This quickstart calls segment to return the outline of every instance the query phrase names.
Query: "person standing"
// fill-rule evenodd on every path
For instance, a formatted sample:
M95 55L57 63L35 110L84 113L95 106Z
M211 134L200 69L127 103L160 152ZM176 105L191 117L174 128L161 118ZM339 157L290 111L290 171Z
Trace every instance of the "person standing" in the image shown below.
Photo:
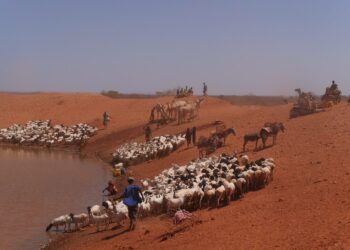
M133 184L134 182L134 178L132 177L128 177L127 182L128 180L128 185L125 189L123 195L119 198L123 198L123 203L127 206L128 210L129 220L130 218L129 230L134 230L136 226L136 215L139 202L140 203L144 201L144 197L141 190L141 187L138 186Z
M109 114L105 111L103 114L103 124L105 128L107 127L109 120L110 122L110 118Z
M145 137L146 142L149 142L151 139L152 132L150 127L148 124L144 127Z
M192 129L192 140L194 147L196 144L196 129L195 125Z
M207 86L205 82L203 82L203 96L207 96Z
M191 143L192 135L191 129L189 128L187 128L185 136L185 138L187 142L187 147L189 147Z

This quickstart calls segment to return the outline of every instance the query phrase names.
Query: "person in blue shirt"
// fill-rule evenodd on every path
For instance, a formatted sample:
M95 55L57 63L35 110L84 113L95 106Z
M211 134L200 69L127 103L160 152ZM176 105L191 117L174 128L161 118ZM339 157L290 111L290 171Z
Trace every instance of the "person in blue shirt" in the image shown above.
M129 220L130 218L130 223L129 230L134 230L136 225L136 215L139 202L140 204L144 199L144 197L141 191L141 187L138 186L133 184L134 182L134 178L130 177L128 177L128 185L125 189L123 194L121 198L123 198L123 203L127 206L128 210Z

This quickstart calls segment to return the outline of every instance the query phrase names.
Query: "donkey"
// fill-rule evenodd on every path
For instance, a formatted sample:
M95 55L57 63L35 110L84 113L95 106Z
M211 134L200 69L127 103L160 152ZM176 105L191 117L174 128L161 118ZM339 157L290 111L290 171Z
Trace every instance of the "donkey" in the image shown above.
M197 146L199 153L199 158L202 158L208 155L208 153L211 153L215 151L218 145L218 138L219 137L215 136L208 138L201 136L198 141Z
M221 132L217 132L216 135L218 136L219 140L223 139L223 145L225 145L226 139L228 135L233 134L235 136L236 136L236 132L235 132L234 128L229 128Z
M257 147L259 139L261 138L259 133L250 133L252 134L248 134L244 135L244 141L243 148L243 152L245 152L245 148L246 144L250 141L255 141L256 145L255 143L255 150L257 150Z
M268 137L272 136L273 138L273 145L275 145L277 136L280 131L284 132L285 130L283 123L279 122L276 122L272 123L265 123L264 125L265 127L260 130L260 136L262 140L264 149L266 146L266 142L268 138Z

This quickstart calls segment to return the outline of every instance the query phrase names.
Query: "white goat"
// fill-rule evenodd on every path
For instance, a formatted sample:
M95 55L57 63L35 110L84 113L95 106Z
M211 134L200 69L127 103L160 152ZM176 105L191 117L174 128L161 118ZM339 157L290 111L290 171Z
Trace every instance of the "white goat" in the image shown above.
M71 219L69 225L69 231L71 226L71 223L74 223L75 225L75 230L78 230L81 226L82 227L86 226L89 220L89 216L85 213L80 213L82 214L75 215L72 213L71 212L70 217ZM79 226L80 223L80 227Z
M64 227L63 231L65 232L71 221L71 217L68 215L62 215L52 220L50 224L46 227L46 232L47 232L54 226L56 227L56 231L58 231L59 226L64 226Z
M107 213L100 215L94 215L90 209L89 211L89 216L91 223L95 224L96 226L97 231L99 231L100 227L100 225L105 225L105 230L107 230L110 222L110 218Z

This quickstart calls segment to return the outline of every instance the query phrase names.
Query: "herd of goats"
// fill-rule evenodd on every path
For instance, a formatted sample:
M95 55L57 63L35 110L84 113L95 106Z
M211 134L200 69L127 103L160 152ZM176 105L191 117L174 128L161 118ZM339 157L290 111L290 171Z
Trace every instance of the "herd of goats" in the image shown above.
M69 127L66 127L62 125L56 125L52 126L50 120L43 121L39 120L29 121L25 125L14 124L7 128L0 129L0 142L4 143L26 145L50 146L55 145L80 145L85 144L88 139L96 134L97 128L96 128L84 123L80 123Z
M138 217L144 217L166 213L172 215L181 208L191 211L205 207L219 206L230 203L230 201L244 196L246 192L263 188L273 180L275 165L273 158L262 158L255 161L250 161L247 155L233 156L222 154L218 157L214 156L209 157L207 153L213 152L217 147L225 144L226 137L231 134L236 134L234 128L213 132L210 137L200 137L197 144L201 157L182 166L174 164L169 168L164 170L152 179L141 180L143 188L144 201L138 205ZM63 145L84 145L88 139L96 134L97 128L81 123L68 127L61 125L51 125L51 120L41 121L30 121L23 125L16 124L4 129L0 129L0 142L24 145L38 145L42 146ZM75 230L88 225L95 224L98 232L102 225L107 231L109 224L114 223L118 225L128 218L128 209L123 203L113 200L106 200L100 205L94 205L87 208L87 213L75 214L70 213L53 219L46 229L48 231L54 227L58 230L62 226L64 231L71 231L71 225L75 224ZM122 166L135 165L142 162L168 155L186 142L185 134L157 136L145 143L128 143L121 146L113 153L113 163ZM176 99L164 105L156 104L152 109L149 123L165 124L175 120L180 124L191 120L198 116L200 106L204 98L193 100L182 100ZM263 147L266 147L266 142L269 137L273 137L273 144L275 144L277 135L280 131L284 132L285 128L281 122L265 123L259 132L244 135L243 152L245 152L247 143L253 141L257 150L258 141L262 139Z
M203 156L183 166L173 165L154 178L141 181L143 186L144 201L139 204L138 216L143 217L165 213L172 214L181 208L191 211L205 207L218 206L240 197L246 192L264 187L273 179L273 172L275 165L273 159L260 159L256 161L249 162L248 156L242 155L239 160L234 156L229 156L224 154L219 157L211 157ZM5 129L0 129L0 142L28 145L52 146L61 145L80 145L96 134L97 128L81 123L68 127L61 125L52 125L50 120L38 121L30 121L23 125L15 124ZM64 231L71 231L71 225L75 224L75 229L91 224L96 225L98 232L103 225L106 230L111 222L119 224L128 217L128 209L122 202L107 200L101 204L88 207L87 213L75 214L67 214L53 219L46 229L47 232L53 227L57 229L62 226ZM138 163L168 155L186 142L185 134L157 136L145 143L128 143L119 147L113 154L113 162L122 166L136 165ZM279 123L266 124L259 133L244 136L244 145L249 141L262 139L264 146L268 136L272 135L274 140L280 130L284 130L283 124ZM174 103L178 105L182 102L186 103L182 107L191 111L188 115L192 116L197 111L202 99L198 99L192 104L182 100ZM224 141L229 134L235 134L234 129L230 128L215 135ZM203 146L203 138L199 138L197 145L199 149ZM179 112L172 112L166 108L170 115L180 116Z
M135 142L127 143L117 148L113 155L113 164L119 164L121 163L125 166L135 165L146 161L154 159L163 157L169 154L174 151L178 148L185 143L185 136L180 134L181 135L167 135L155 137L147 142L139 143Z
M138 216L143 217L165 213L172 214L180 209L185 209L191 211L205 207L209 207L214 206L218 207L233 200L243 196L246 192L262 188L270 182L273 178L275 166L274 160L271 158L266 159L262 158L255 161L250 161L247 155L243 155L239 159L235 156L230 156L223 154L218 157L211 157L199 159L190 162L184 166L180 166L173 164L170 168L163 171L157 176L152 179L141 180L143 188L144 201L138 205ZM71 230L71 224L75 224L75 230L87 225L92 224L96 225L97 232L102 226L106 231L111 223L116 223L118 225L128 218L128 208L121 202L108 200L99 205L95 205L87 208L87 213L75 214L69 214L53 219L46 229L48 232L53 226L57 230L62 226L64 231Z

